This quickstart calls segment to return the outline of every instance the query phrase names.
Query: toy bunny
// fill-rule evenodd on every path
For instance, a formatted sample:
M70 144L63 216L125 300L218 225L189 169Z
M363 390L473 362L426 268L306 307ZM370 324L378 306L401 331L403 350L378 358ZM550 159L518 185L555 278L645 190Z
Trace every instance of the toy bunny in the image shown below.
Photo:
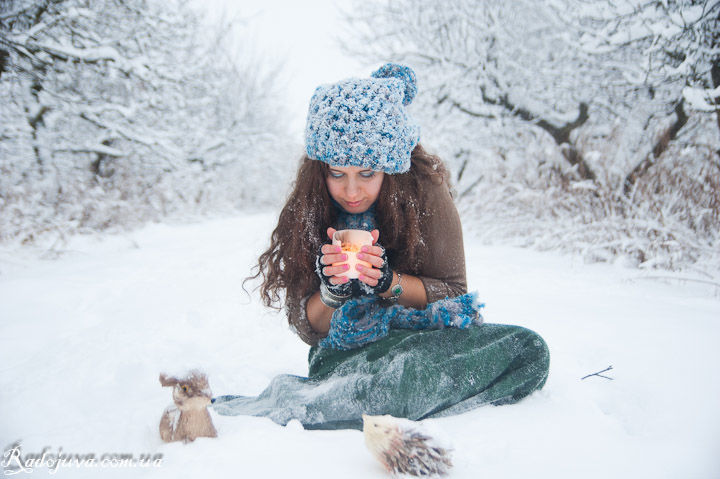
M176 406L168 406L164 412L159 425L159 430L162 440L166 442L180 441L189 442L198 437L217 437L217 433L207 408L211 401L212 394L205 374L194 369L184 378L169 377L165 374L161 373L159 377L160 382L163 387L173 386L173 399Z

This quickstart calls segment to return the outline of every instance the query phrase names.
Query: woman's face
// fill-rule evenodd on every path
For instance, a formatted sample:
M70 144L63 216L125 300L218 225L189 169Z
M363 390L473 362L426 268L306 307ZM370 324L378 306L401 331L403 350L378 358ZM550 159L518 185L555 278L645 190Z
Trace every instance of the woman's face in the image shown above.
M346 167L340 167L330 166L326 180L328 191L332 198L341 205L343 209L349 213L363 213L377 200L383 181L384 173L365 168L352 166Z

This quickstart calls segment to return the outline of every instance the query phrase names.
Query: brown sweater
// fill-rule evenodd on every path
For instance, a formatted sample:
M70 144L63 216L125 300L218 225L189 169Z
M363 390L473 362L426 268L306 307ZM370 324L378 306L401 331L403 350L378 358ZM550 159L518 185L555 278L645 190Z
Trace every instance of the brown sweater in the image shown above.
M465 259L461 225L458 213L446 183L431 186L428 192L431 208L427 215L422 216L424 222L421 226L423 237L423 250L420 254L419 276L425 288L428 304L449 297L458 296L467 293ZM307 318L305 306L308 296L299 301L287 299L286 306L289 323L302 340L311 345L315 345L324 337L313 330Z

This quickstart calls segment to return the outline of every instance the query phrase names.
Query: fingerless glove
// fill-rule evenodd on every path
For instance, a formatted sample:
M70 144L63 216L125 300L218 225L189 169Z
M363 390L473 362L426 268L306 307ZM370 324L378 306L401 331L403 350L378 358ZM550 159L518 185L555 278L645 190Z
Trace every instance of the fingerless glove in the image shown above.
M351 281L336 285L331 283L330 280L331 276L324 275L322 271L325 265L321 263L321 259L324 253L320 252L316 257L316 266L315 270L321 282L320 297L322 302L329 307L337 309L349 299L353 296L353 286Z
M390 267L385 250L379 243L374 246L379 246L382 250L381 257L383 261L383 265L379 268L381 275L376 286L370 286L365 283L360 282L360 287L364 290L366 294L372 294L377 295L385 292L391 287L393 276L393 272Z

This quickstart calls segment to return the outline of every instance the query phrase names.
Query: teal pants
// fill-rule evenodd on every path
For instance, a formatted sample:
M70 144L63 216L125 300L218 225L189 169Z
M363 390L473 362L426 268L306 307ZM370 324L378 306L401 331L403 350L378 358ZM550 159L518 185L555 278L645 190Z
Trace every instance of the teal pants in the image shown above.
M358 349L343 351L314 347L309 352L309 376L279 375L258 397L222 396L213 399L213 407L219 414L263 416L283 425L294 419L300 421L306 429L362 429L361 414L378 415L385 414L416 420L458 414L485 404L502 405L516 402L544 385L549 372L549 352L543 339L533 331L517 326L490 324L482 324L463 330L451 328L424 331L392 330L387 337Z

